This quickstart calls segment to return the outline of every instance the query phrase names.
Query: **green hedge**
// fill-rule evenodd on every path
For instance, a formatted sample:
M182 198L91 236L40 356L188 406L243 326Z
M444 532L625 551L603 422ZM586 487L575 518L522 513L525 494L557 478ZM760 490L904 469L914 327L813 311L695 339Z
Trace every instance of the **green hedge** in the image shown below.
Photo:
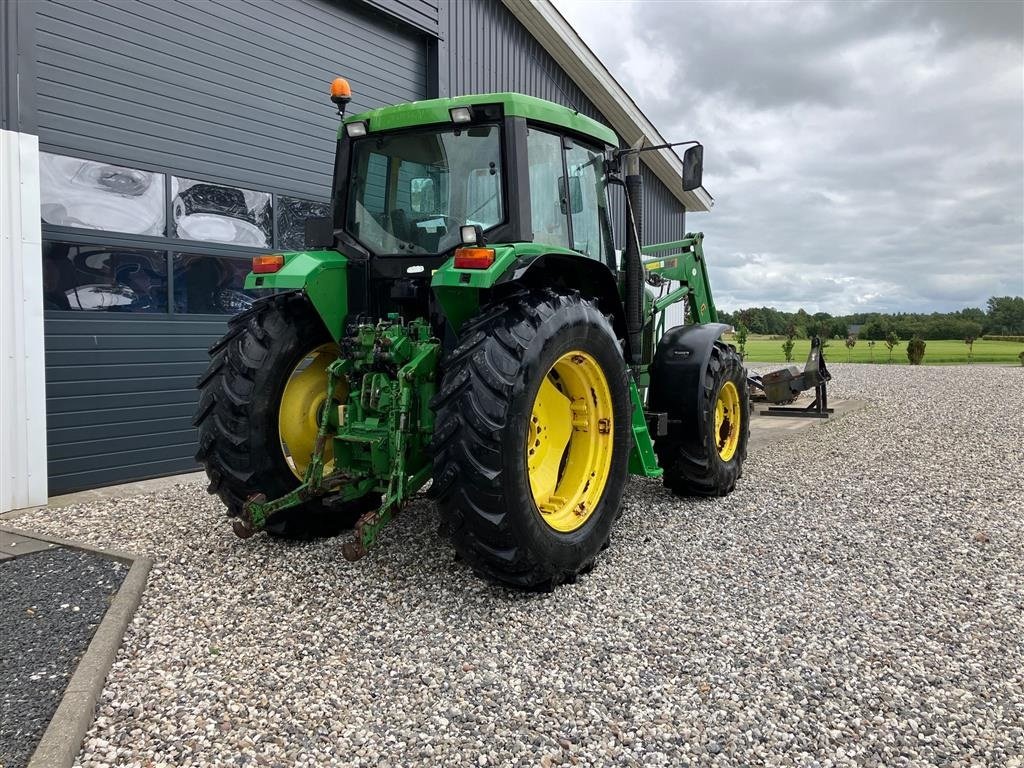
M1012 336L990 335L984 335L981 339L989 341L999 341L1019 343L1024 343L1024 336Z

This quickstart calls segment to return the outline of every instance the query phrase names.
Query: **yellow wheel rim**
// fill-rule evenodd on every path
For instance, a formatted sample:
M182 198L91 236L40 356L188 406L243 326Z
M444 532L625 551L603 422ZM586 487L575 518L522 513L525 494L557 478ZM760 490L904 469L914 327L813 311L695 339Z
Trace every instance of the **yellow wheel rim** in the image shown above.
M327 380L326 368L339 354L339 347L333 343L326 343L312 350L300 360L289 375L280 401L278 419L279 436L283 454L296 478L303 479L314 449L322 408L326 400ZM333 460L333 448L329 440L324 451L325 467ZM338 392L338 396L343 400L346 393Z
M720 458L724 461L730 461L737 451L741 429L741 421L740 400L738 391L733 382L727 381L722 385L717 398L715 408L715 436L717 448Z
M602 368L590 354L572 350L559 358L545 375L534 401L526 439L526 460L531 489L537 508L546 524L558 532L571 532L585 524L599 504L611 468L614 437L613 405L610 389Z

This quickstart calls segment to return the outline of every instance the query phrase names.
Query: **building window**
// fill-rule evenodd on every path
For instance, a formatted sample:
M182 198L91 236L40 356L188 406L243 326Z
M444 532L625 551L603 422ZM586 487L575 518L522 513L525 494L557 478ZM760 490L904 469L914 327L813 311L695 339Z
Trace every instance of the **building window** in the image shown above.
M278 248L286 250L300 250L305 249L305 223L309 218L328 217L331 211L329 203L317 202L278 195L276 200L277 208Z
M165 233L165 195L163 174L43 152L40 156L40 181L41 217L44 222L55 225L162 237Z
M135 312L168 312L166 256L164 252L102 245L89 245L47 241L43 247L44 308L48 310Z
M272 236L273 217L270 193L242 189L201 181L171 177L172 217L172 236L183 239L234 244L241 246L270 247L273 241Z
M184 314L221 314L232 315L250 308L256 296L270 291L259 291L245 292L244 280L251 267L251 259L239 257L219 257L189 253L175 253L172 258L172 267L174 278L174 312Z

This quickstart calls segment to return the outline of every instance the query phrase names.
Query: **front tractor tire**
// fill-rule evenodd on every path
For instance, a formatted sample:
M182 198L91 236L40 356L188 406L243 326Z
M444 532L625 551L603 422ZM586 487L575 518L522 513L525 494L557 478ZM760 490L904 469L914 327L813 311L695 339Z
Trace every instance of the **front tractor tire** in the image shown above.
M750 407L746 373L739 355L733 348L719 341L715 341L702 377L697 380L693 390L675 393L681 402L697 402L699 418L670 419L668 434L655 440L655 450L663 473L663 484L677 496L723 497L733 491L741 474L747 452ZM658 375L657 361L652 367L654 377Z
M259 493L272 500L297 488L312 454L319 415L326 399L326 368L339 351L313 307L302 293L292 292L265 298L229 320L227 333L210 350L210 365L196 384L201 394L194 422L200 432L196 459L205 466L211 493L216 493L224 503L229 517L239 517L247 500ZM265 528L270 535L287 538L307 538L334 535L353 525L360 515L379 501L373 494L354 501L332 506L317 498L273 516Z
M436 410L433 494L458 554L482 575L517 588L549 589L591 569L598 554L607 545L613 523L619 516L631 449L629 392L625 363L611 324L591 300L547 291L523 291L485 309L461 331L459 344L446 362L442 386L433 403Z

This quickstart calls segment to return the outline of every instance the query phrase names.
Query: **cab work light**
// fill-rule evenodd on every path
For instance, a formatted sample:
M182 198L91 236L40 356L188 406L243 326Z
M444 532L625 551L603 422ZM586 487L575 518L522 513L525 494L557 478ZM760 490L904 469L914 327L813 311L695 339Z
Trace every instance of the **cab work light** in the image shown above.
M471 108L467 106L462 107L455 107L450 109L450 115L452 122L458 124L472 122L472 112Z
M460 237L461 243L465 246L483 246L485 243L483 236L481 225L462 225L460 228Z
M366 136L367 132L367 123L364 121L356 121L358 122L348 123L345 127L347 136L350 138L356 138Z
M463 247L455 250L454 257L454 267L458 269L485 269L489 267L493 264L495 256L494 249L490 248L476 247Z
M253 257L252 262L252 271L256 274L262 274L275 273L283 267L285 262L284 256L280 254L271 254L267 255L261 255Z

